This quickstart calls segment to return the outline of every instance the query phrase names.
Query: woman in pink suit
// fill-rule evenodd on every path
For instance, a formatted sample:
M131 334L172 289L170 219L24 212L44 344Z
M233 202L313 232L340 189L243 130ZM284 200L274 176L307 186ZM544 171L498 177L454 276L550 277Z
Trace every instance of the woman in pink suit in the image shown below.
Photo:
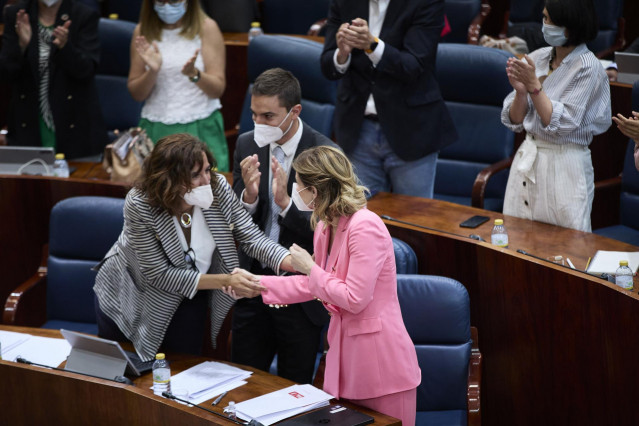
M422 379L414 346L404 326L397 295L396 271L393 246L388 230L378 216L366 209L365 188L358 185L351 163L341 151L327 146L321 146L302 152L292 164L297 177L292 192L293 201L300 210L312 210L311 224L314 228L314 258L303 249L295 245L290 248L294 268L305 275L285 276L261 276L261 284L267 289L262 292L264 302L270 304L283 304L304 302L316 298L322 301L331 316L328 334L329 349L326 360L324 390L338 398L345 398L361 405L402 420L403 425L415 425L416 389Z

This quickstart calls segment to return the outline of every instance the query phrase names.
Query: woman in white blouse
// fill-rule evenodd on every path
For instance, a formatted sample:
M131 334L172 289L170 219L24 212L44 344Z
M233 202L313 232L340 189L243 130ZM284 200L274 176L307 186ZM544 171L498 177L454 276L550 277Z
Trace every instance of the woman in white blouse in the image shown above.
M134 99L144 102L140 124L154 142L167 135L178 133L190 133L206 143L216 159L220 171L229 171L228 145L225 138L220 99L225 89L225 49L222 34L216 22L206 16L201 9L198 0L143 0L140 15L140 22L135 29L131 44L131 63L127 86Z
M609 83L606 73L593 53L584 44L595 38L597 33L597 21L592 0L546 0L543 15L543 35L550 47L538 49L520 60L515 58L508 59L506 71L514 91L504 99L501 122L514 131L526 130L527 135L513 161L507 186L503 210L504 214L535 220L584 231L591 231L590 215L594 193L594 176L589 145L594 135L604 133L611 124L611 113Z

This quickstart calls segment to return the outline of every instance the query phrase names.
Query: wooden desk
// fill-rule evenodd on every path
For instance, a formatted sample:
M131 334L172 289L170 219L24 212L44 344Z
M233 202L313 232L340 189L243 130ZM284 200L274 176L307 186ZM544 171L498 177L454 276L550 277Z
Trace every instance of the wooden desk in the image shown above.
M0 389L0 424L23 425L107 425L210 425L215 424L227 426L233 424L204 411L154 395L151 389L152 376L148 373L134 380L134 386L127 385L105 380L6 361L0 361L0 375L2 382ZM230 391L224 400L239 402L292 385L295 382L241 365L240 367L254 372L245 385ZM208 359L184 355L167 354L174 375ZM375 425L401 426L401 422L394 418L345 402L344 404L375 417ZM18 327L0 326L2 330L14 331L50 337L62 338L59 331ZM210 400L200 405L221 413L224 405L211 407Z
M569 257L577 268L583 269L589 257L599 250L636 251L637 247L595 235L506 216L505 222L509 235L509 249L504 249L468 238L468 234L478 234L489 242L493 220L504 215L439 201L380 193L369 202L371 211L437 230L430 230L385 220L391 234L409 243L417 253L420 273L441 275L457 279L468 288L471 305L471 323L478 328L483 362L481 403L483 423L489 425L639 425L639 412L636 408L639 368L632 356L639 351L639 298L636 292L625 291L606 281L560 266L517 253L517 248L542 257L557 255ZM475 229L459 228L458 223L475 214L488 215L492 220Z

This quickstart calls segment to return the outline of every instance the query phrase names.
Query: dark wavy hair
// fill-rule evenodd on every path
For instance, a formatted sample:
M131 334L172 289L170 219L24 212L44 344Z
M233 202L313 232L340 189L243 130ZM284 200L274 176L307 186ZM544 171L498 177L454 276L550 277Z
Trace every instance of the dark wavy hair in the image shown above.
M179 214L184 188L191 189L192 171L196 166L201 170L203 166L202 153L204 153L213 171L217 166L216 161L206 144L190 134L180 133L164 137L159 140L149 156L145 159L142 170L142 176L135 186L145 194L150 205L167 210L172 215ZM210 182L214 190L217 181L213 175Z
M545 0L545 6L550 18L555 25L566 28L568 39L564 46L576 46L580 44L588 42L596 38L598 31L598 21L594 5L593 0Z

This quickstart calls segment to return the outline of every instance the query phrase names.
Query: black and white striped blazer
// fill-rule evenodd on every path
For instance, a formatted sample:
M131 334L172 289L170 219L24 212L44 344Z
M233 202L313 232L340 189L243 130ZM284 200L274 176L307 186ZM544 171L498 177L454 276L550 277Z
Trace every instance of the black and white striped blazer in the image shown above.
M127 195L124 210L124 226L121 235L100 264L94 288L102 311L110 317L133 343L140 357L144 360L153 359L164 338L165 333L177 308L184 298L194 295L197 284L198 273L188 267L171 215L166 210L150 206L141 192L133 188ZM276 271L283 259L288 255L288 251L265 236L254 223L222 175L216 175L217 184L214 190L214 201L211 207L202 211L216 244L215 257L219 273L230 273L239 264L236 246L236 240L244 252L267 264ZM212 290L210 296L212 341L214 345L221 326L234 300L219 290Z

